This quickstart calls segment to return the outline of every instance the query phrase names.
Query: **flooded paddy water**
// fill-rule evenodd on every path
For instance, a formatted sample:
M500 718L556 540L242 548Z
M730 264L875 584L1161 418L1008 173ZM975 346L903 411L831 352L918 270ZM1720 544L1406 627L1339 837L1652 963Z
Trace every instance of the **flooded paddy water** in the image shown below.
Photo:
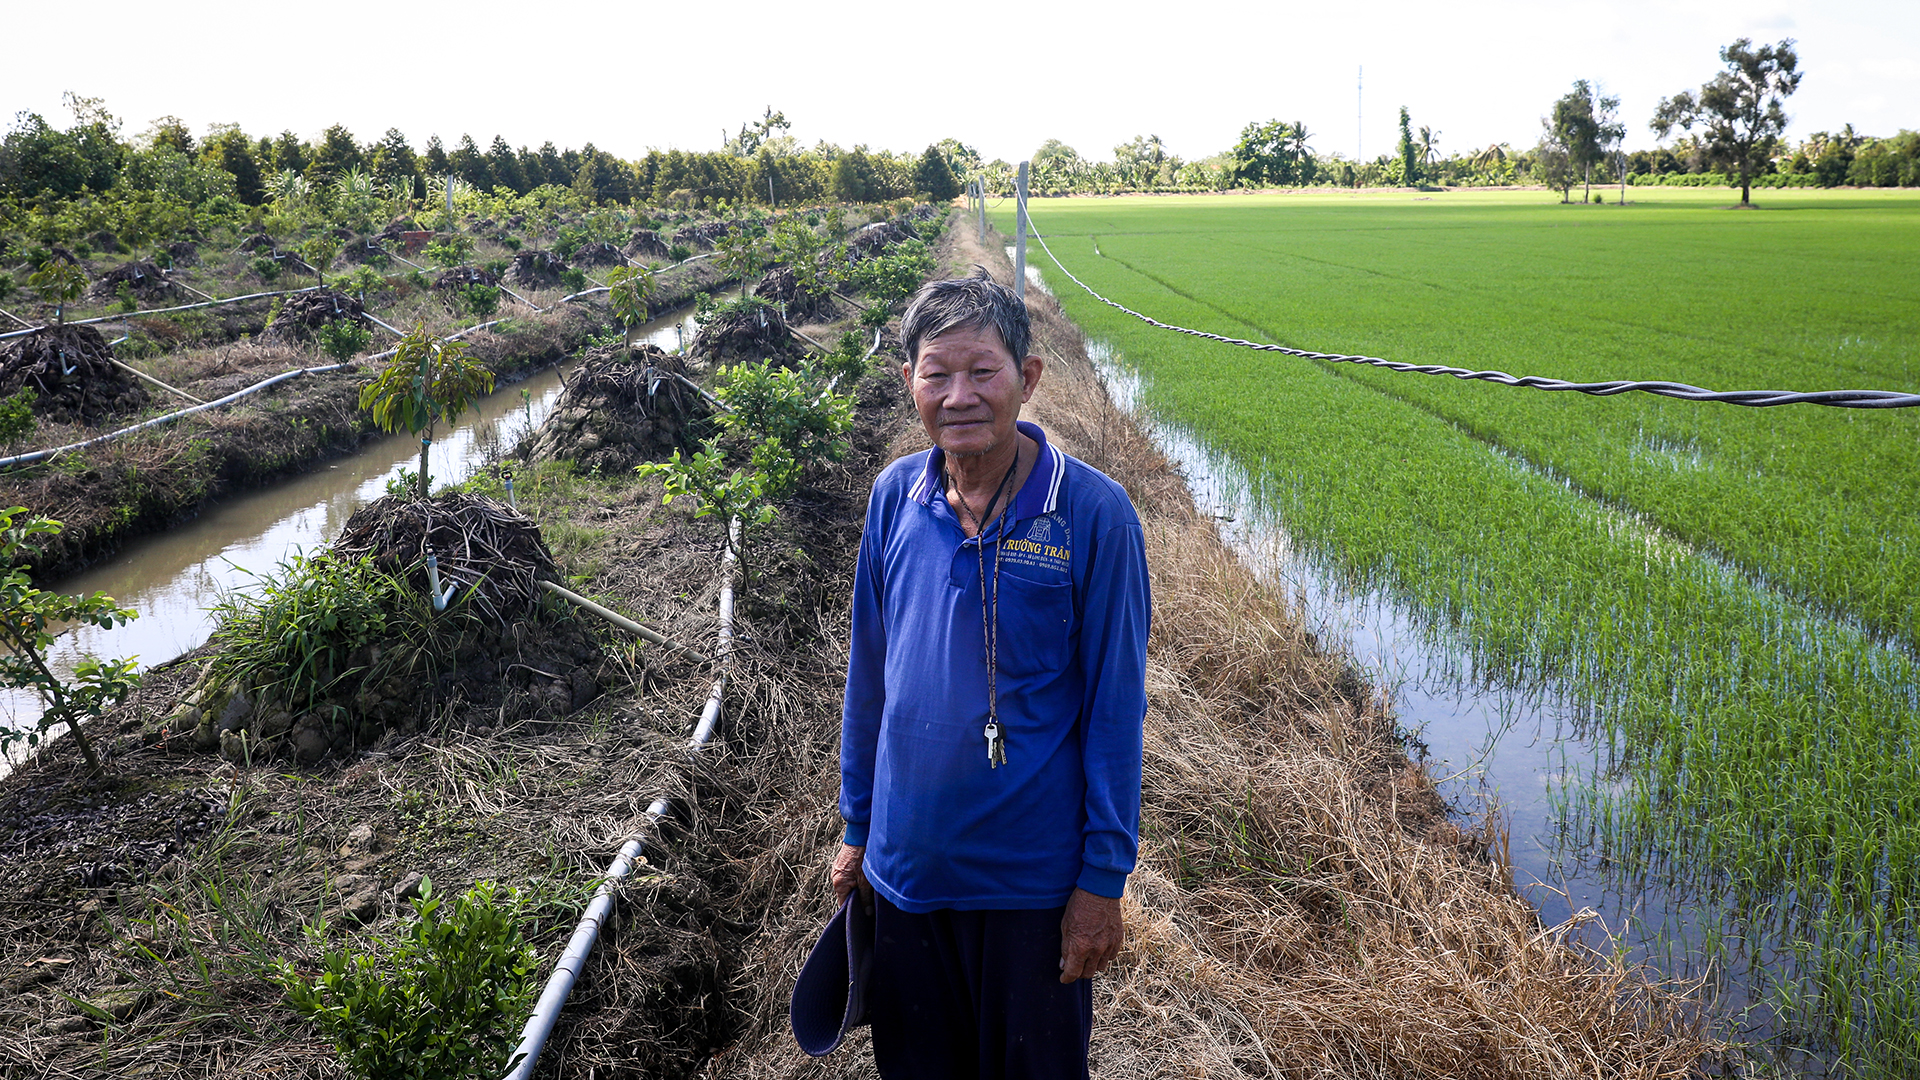
M159 664L200 646L213 628L212 604L224 590L245 589L256 574L270 573L283 561L329 543L356 509L386 494L387 484L418 465L418 436L402 433L370 441L357 453L286 481L213 504L189 521L129 543L112 557L81 573L48 586L69 593L105 592L141 617L120 628L77 627L61 635L50 657L57 670L68 672L80 656L138 657L142 669ZM561 395L564 362L499 389L467 411L454 426L443 425L429 461L435 486L460 482L509 451L522 435L538 427ZM691 304L642 326L639 339L673 352L693 338ZM0 692L0 726L30 727L40 715L40 699L30 692Z

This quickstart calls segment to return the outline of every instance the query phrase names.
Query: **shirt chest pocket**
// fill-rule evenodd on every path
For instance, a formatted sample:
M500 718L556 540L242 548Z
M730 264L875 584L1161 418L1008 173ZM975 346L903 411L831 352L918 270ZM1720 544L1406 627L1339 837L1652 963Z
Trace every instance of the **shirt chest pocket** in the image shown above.
M1011 676L1029 676L1061 672L1070 661L1076 628L1071 583L1046 583L1033 581L1003 572L999 582L999 634L997 657L999 670Z

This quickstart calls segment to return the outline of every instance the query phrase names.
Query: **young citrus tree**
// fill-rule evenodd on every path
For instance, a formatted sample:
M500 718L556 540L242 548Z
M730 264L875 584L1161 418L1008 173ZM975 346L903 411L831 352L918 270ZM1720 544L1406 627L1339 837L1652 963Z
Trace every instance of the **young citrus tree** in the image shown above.
M113 598L97 592L85 597L46 592L33 586L20 560L40 550L33 537L59 534L62 523L36 514L16 523L16 518L30 513L22 506L0 510L0 564L12 567L0 581L0 687L37 690L46 706L32 732L0 732L0 747L22 739L35 746L53 729L65 723L89 768L97 774L104 768L79 724L125 699L139 681L135 658L102 661L90 656L76 663L71 681L53 671L46 656L56 637L55 628L74 623L91 624L105 629L125 624L138 616L133 610L119 607Z
M371 410L375 421L383 430L422 433L417 495L425 500L429 493L429 453L435 424L441 419L456 420L476 398L492 391L495 377L488 368L466 356L467 342L437 340L421 325L403 337L387 367L360 392L359 406Z
M85 291L87 280L84 271L68 260L56 257L51 259L28 277L28 285L41 297L42 301L55 306L57 323L64 326L64 308Z
M619 267L608 275L610 290L609 296L614 317L624 328L626 346L633 347L636 329L648 320L650 313L650 299L656 289L656 270L651 266L641 267Z

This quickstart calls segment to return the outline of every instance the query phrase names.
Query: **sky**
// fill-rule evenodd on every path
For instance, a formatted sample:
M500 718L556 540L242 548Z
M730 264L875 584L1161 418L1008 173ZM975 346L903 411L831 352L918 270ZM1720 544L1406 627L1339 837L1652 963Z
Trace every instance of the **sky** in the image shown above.
M1273 119L1304 123L1315 151L1372 157L1393 149L1399 106L1438 132L1443 155L1501 142L1531 146L1553 101L1584 77L1620 97L1631 149L1655 144L1646 124L1661 97L1705 83L1719 68L1718 48L1737 38L1797 41L1804 81L1788 105L1791 139L1849 124L1869 135L1920 127L1920 2L1879 0L1622 0L1596 3L1402 2L1328 4L1037 0L1010 8L889 2L661 4L583 0L553 6L478 0L456 6L334 0L319 7L201 0L169 4L100 0L79 7L12 0L4 22L14 44L0 70L0 123L29 110L64 128L63 90L103 99L131 137L171 114L197 132L230 121L256 136L289 129L307 138L342 122L365 144L396 126L419 148L436 132L450 146L465 132L484 147L498 133L512 145L596 146L629 159L654 148L718 149L723 134L771 107L786 114L795 139L910 151L951 136L992 157L1016 162L1053 137L1098 160L1135 135L1158 134L1170 151L1192 160L1232 147L1245 123Z

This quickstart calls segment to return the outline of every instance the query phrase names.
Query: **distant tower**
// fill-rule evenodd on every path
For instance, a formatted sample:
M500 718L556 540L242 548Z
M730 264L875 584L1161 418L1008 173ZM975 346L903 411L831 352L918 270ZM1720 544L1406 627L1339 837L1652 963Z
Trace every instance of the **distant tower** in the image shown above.
M1356 93L1357 97L1356 108L1357 125L1356 142L1356 166L1364 162L1363 143L1363 97L1364 69L1363 65L1358 68Z

